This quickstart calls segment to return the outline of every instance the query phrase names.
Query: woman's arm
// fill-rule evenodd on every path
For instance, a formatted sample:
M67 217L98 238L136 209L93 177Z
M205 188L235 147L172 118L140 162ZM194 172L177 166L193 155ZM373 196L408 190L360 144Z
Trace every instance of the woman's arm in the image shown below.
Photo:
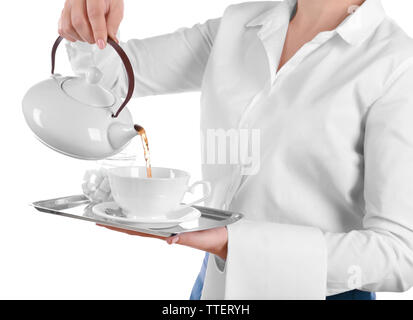
M133 66L135 74L135 97L191 91L196 91L200 89L204 72L221 19L213 19L201 24L197 24L191 28L183 28L173 33L145 39L135 39L119 43L127 54ZM99 67L103 74L102 85L110 89L122 97L126 95L127 89L127 78L121 60L113 49L107 46L102 50L91 43L99 43L100 38L107 34L114 38L113 34L120 22L121 14L111 14L110 8L106 15L108 20L106 26L104 20L106 9L102 7L90 12L89 1L81 1L67 0L60 24L60 34L70 40L67 45L68 54L73 70L78 74L82 74L91 66ZM111 0L112 5L118 4L118 0ZM77 5L80 2L84 2L84 6ZM96 3L107 3L104 1L97 1ZM107 30L101 33L105 26ZM114 7L118 13L118 7ZM72 42L80 39L81 41Z
M365 215L363 221L363 229L346 233L325 233L328 253L328 293L332 294L352 289L356 287L368 291L406 291L413 285L413 93L412 89L413 77L413 59L402 64L387 82L385 94L370 107L366 119L365 143L364 148L365 176L364 183Z
M204 24L198 24L191 28L181 29L173 33L145 39L134 39L119 43L130 58L135 74L135 97L192 91L200 90L204 72L211 50L216 31L219 25L219 19L208 21ZM127 94L127 78L121 61L114 50L108 47L103 50L85 43L67 43L67 48L70 62L75 73L80 74L92 65L97 67L103 72L102 84L122 97Z

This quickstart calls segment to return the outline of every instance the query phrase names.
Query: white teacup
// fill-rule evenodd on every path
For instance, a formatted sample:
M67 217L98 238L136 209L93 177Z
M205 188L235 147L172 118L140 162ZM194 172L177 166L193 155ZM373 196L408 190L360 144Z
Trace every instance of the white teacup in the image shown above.
M146 167L133 166L135 167L121 167L108 169L109 182L113 198L128 218L139 217L155 217L164 215L179 208L188 207L203 201L209 197L211 192L211 186L209 182L205 181L197 181L188 187L190 176L187 172L179 170L166 168L152 168L152 178L147 178ZM196 185L205 185L205 195L201 198L184 206L180 205L186 192L193 192Z

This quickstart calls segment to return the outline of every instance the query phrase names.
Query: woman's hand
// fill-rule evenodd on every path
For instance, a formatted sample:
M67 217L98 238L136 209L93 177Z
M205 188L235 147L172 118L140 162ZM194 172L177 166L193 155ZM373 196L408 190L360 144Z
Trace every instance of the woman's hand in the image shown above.
M179 244L187 246L214 254L225 260L227 256L228 233L226 227L222 227L206 230L184 233L175 236L169 237L163 237L141 233L133 231L112 227L100 225L99 225L115 231L122 232L128 234L137 236L150 237L159 239L167 241L168 244Z
M116 35L123 16L124 4L123 0L66 0L65 5L60 18L59 23L58 31L61 36L72 42L79 41L87 42L91 44L96 43L100 49L104 49L106 45L106 41L108 36L117 41Z

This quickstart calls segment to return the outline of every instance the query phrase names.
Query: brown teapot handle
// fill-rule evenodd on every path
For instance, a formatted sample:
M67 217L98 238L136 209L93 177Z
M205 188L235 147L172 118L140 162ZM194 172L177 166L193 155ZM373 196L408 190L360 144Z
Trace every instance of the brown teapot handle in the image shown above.
M127 104L132 97L134 89L135 83L134 73L132 65L128 57L122 48L112 39L108 37L107 43L110 44L120 57L125 67L128 79L128 91L126 97L116 113L112 114L112 117L117 117ZM55 57L57 49L63 39L60 35L56 40L53 46L51 54L51 73L54 74L55 64Z

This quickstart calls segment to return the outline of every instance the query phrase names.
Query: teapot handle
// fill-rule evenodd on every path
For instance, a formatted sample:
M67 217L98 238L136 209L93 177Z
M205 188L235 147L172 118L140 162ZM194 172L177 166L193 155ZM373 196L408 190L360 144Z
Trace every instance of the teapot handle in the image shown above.
M125 67L128 79L128 91L126 97L116 113L112 114L112 117L116 118L124 108L129 101L132 97L134 89L135 83L134 73L133 68L130 61L128 57L122 48L112 39L108 37L107 43L110 44L120 57ZM53 46L51 54L51 73L54 74L55 64L55 60L56 50L63 39L60 35L56 40Z

